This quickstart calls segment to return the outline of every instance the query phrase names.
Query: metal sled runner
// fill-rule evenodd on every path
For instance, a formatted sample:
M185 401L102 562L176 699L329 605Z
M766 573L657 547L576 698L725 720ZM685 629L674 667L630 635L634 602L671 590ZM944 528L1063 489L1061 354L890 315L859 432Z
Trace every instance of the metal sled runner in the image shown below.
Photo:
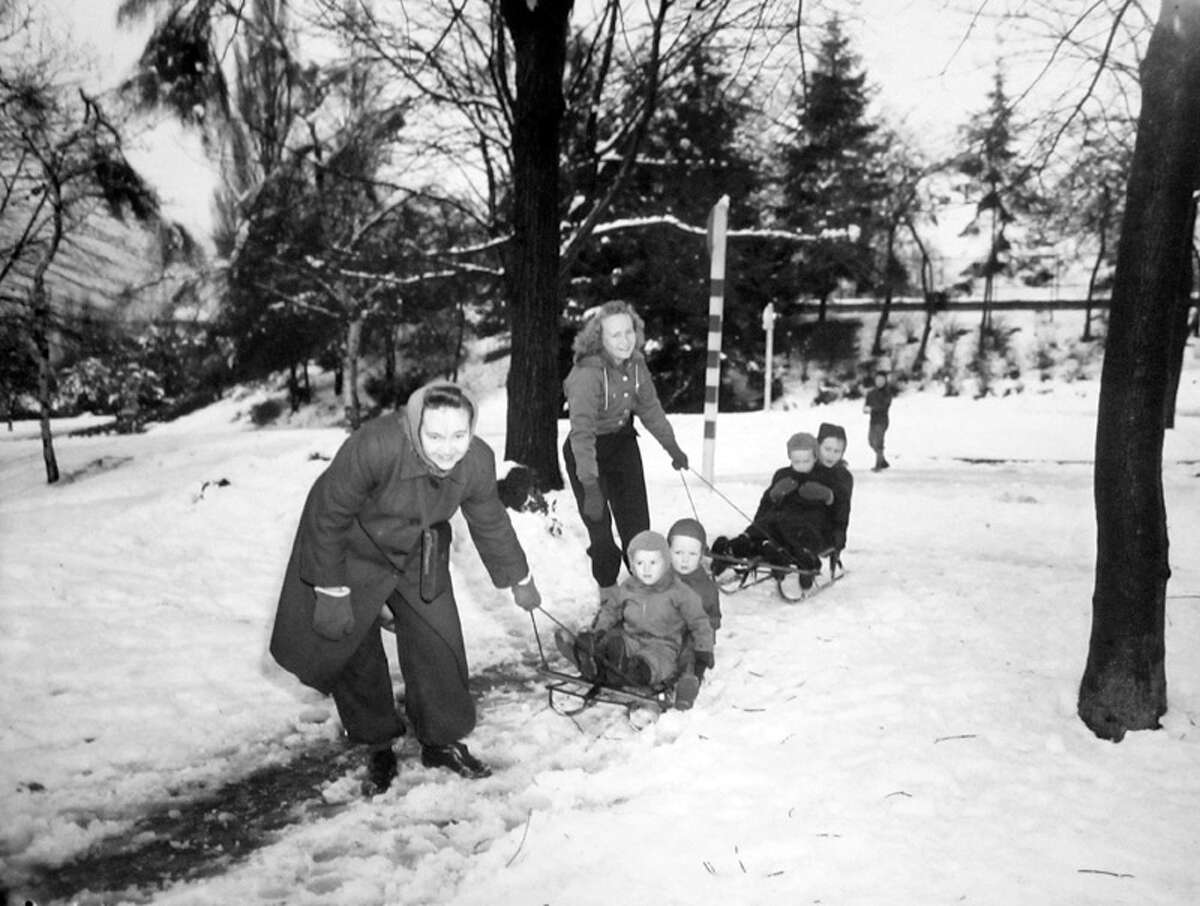
M711 556L714 580L724 593L733 594L765 581L773 580L779 595L785 600L794 603L811 599L842 579L847 573L835 550L822 551L818 556L828 562L828 575L825 579L820 568L805 568L792 564L781 565L772 563L762 558L741 558L715 554Z
M654 717L672 708L673 698L670 689L614 688L585 678L581 676L557 671L544 666L538 670L545 681L549 707L558 714L573 716L597 704L606 704L623 706L632 714L637 711L647 711ZM575 700L577 704L573 707L563 707L560 700L564 697Z

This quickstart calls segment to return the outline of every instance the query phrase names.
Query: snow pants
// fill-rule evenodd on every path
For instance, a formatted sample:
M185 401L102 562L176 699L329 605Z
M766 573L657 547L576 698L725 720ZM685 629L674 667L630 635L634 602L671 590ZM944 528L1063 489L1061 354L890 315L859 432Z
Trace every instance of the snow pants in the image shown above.
M468 668L459 615L451 587L427 604L420 598L416 588L404 583L385 602L394 615L398 659L405 686L405 714L421 744L444 745L458 741L470 733L476 724L475 705L468 686ZM343 727L351 741L379 746L401 736L406 730L398 714L378 621L338 676L331 691Z
M876 467L887 461L884 459L885 437L889 424L887 418L879 420L872 418L868 428L868 445L876 454Z
M649 529L650 523L643 466L636 433L630 425L623 430L596 437L595 442L600 487L607 502L600 519L593 521L582 517L589 537L588 552L595 580L601 588L616 584L628 544L637 533ZM576 461L568 439L563 448L564 458L571 487L582 513L583 488L576 472ZM613 538L613 523L622 542L619 548Z

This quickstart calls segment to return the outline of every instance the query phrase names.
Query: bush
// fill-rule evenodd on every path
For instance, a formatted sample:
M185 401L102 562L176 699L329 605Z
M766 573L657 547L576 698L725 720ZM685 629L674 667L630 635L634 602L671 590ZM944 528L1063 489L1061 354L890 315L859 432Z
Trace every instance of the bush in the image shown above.
M258 427L263 427L276 421L284 411L284 404L280 399L271 398L254 405L250 408L250 417L253 424Z

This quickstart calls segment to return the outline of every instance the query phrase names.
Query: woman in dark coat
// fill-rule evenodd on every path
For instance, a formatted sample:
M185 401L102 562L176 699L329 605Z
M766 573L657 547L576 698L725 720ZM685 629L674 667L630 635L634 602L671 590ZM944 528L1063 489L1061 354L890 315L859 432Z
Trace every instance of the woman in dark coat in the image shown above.
M541 603L524 554L497 492L494 453L474 432L476 406L461 388L449 382L434 382L414 392L403 410L376 418L350 435L308 494L284 580L271 641L272 656L305 684L332 696L349 740L367 745L369 782L376 792L387 788L397 771L392 742L406 731L396 708L381 632L381 612L385 604L393 615L399 663L405 686L405 713L422 747L422 764L446 767L466 777L486 777L491 771L460 742L476 725L475 705L468 688L468 669L460 622L448 568L451 515L461 508L474 542L495 586L511 589L517 604L530 611Z
M588 552L602 601L615 589L624 552L635 535L650 528L649 515L642 460L632 419L635 414L670 456L676 470L688 469L688 459L678 445L659 399L641 350L645 342L643 322L629 303L611 300L589 316L573 342L574 364L563 385L570 419L570 431L563 448L568 477L589 536ZM621 541L619 547L612 537L614 522Z

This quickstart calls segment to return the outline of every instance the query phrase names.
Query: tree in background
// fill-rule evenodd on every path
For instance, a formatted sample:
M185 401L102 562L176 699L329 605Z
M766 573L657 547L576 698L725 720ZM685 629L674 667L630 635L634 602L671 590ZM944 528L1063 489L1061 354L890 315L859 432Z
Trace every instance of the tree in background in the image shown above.
M882 228L879 205L888 192L878 125L868 118L867 76L837 15L828 19L808 83L799 96L794 134L783 149L783 179L778 219L785 225L817 238L796 257L796 289L818 299L818 319L823 322L829 298L844 280L865 291L882 283L875 246Z
M985 356L988 333L992 329L991 305L994 300L996 276L1015 272L1011 253L1013 245L1009 228L1021 215L1030 213L1035 201L1031 187L1032 167L1020 157L1016 146L1022 126L1014 121L1012 106L1006 90L1004 71L997 65L986 109L973 115L960 134L966 149L954 159L954 167L970 181L964 191L968 196L977 198L975 217L963 233L974 236L986 230L987 241L985 257L970 266L967 275L984 281L979 338L979 358Z
M1194 232L1194 194L1200 186L1200 3L1165 1L1142 64L1142 106L1121 227L1099 401L1094 479L1097 532L1096 570L1087 661L1079 689L1078 714L1096 736L1119 742L1129 730L1156 729L1167 708L1165 664L1165 602L1169 568L1166 514L1162 482L1163 440L1176 307Z
M63 49L45 47L32 33L37 21L27 17L12 31L7 30L0 62L0 160L4 160L4 259L0 267L0 297L6 310L19 313L11 322L19 325L38 362L37 396L39 400L43 457L48 484L60 479L50 424L54 392L53 336L61 324L47 276L65 244L87 233L91 223L106 216L150 224L160 223L157 197L125 157L123 134L97 98L54 71ZM14 16L15 4L2 10Z
M703 403L708 286L708 262L702 235L678 229L677 224L703 224L713 203L724 194L740 201L731 206L732 226L753 226L757 214L747 201L756 193L761 165L749 157L743 133L746 113L743 90L723 71L717 46L695 46L679 73L660 89L660 100L625 186L610 204L609 217L629 228L607 233L585 247L571 273L567 312L572 328L577 327L584 310L611 298L621 298L634 305L645 320L650 343L647 354L665 404L670 411L699 411ZM753 286L743 281L741 270L726 302L725 365L745 373L744 321L758 319ZM732 393L722 396L727 406L735 401Z

